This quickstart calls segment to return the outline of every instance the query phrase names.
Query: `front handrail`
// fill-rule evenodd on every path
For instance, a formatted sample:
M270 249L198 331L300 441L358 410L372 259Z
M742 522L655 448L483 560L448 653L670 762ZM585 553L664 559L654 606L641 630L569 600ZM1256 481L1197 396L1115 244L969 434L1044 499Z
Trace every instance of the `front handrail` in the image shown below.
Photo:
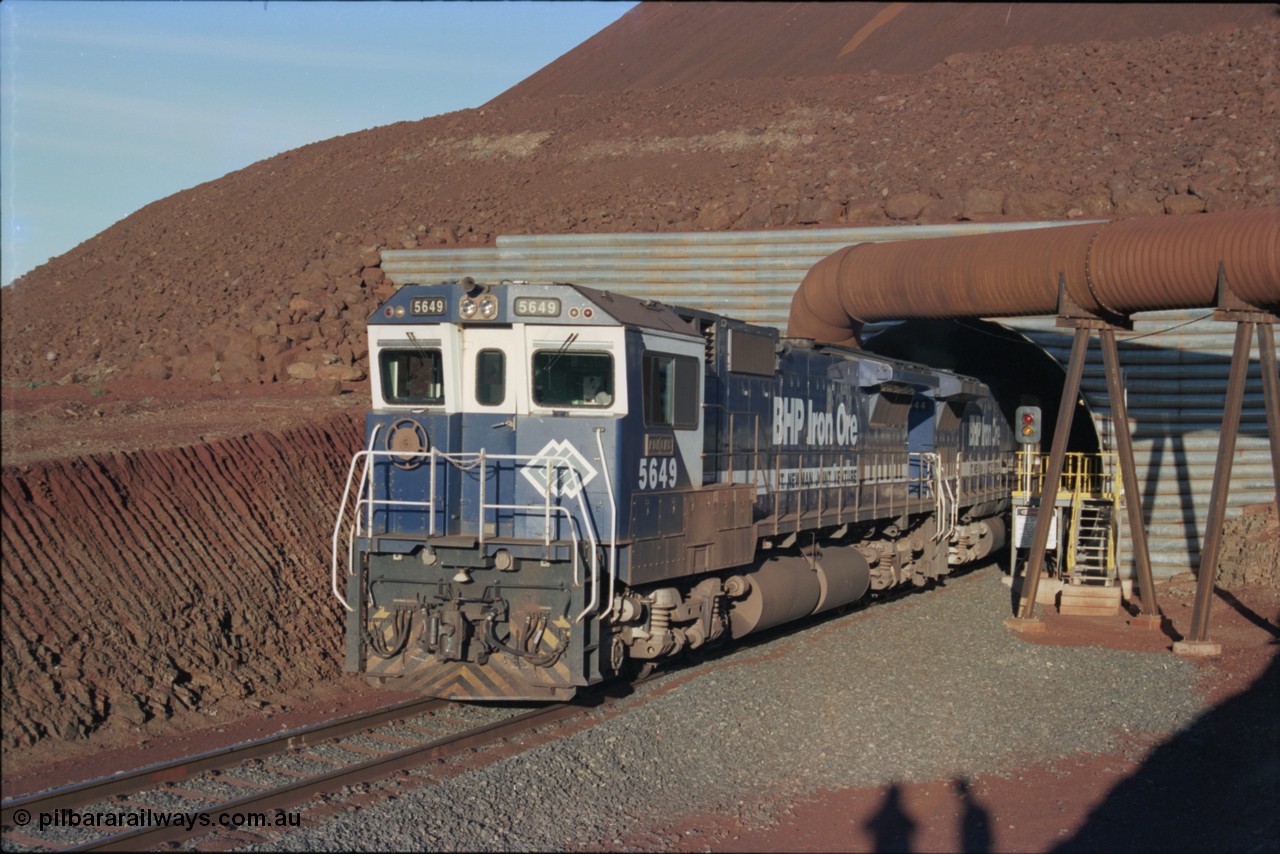
M597 427L595 431L597 447L607 494L609 498L611 524L610 529L608 557L609 589L607 599L608 606L612 611L614 604L616 573L617 509L617 504L607 461L603 446L604 427ZM593 601L578 618L578 622L596 606L598 586L593 585Z
M351 492L352 480L360 453L356 453L352 458L332 537L331 578L333 592L338 600L349 613L355 610L342 595L338 586L338 546L342 525L346 515L347 507ZM382 424L373 426L366 451L371 451ZM363 469L358 491L362 491L370 475L368 461ZM352 554L349 547L348 555Z
M333 535L331 572L333 593L348 611L355 610L341 594L338 584L338 546L341 530L354 496L355 514L349 539L352 545L356 538L373 535L375 507L408 507L424 509L428 516L428 536L436 535L437 489L437 466L443 461L462 471L480 469L478 541L482 546L485 540L485 518L489 512L510 511L517 513L541 512L543 519L544 548L550 553L552 516L563 517L567 525L573 552L573 576L575 586L584 583L580 562L580 546L584 539L589 546L591 599L584 611L575 618L579 622L600 606L600 543L584 498L585 485L577 469L561 460L547 459L538 460L534 455L475 453L449 454L434 448L416 452L376 450L372 447L376 428L367 448L356 453L352 458ZM490 463L503 460L512 461L520 468L533 466L544 469L544 499L540 505L487 503L484 482ZM373 495L372 465L376 458L393 458L403 466L418 458L430 467L430 488L425 500L377 498ZM599 435L597 441L611 511L608 553L609 599L611 603L616 581L616 553L617 511L607 462ZM578 507L577 517L569 507L552 504L553 470L570 472L565 488L574 493ZM357 484L355 473L359 465L362 472ZM566 477L559 475L554 480L563 481ZM355 573L354 563L348 572Z

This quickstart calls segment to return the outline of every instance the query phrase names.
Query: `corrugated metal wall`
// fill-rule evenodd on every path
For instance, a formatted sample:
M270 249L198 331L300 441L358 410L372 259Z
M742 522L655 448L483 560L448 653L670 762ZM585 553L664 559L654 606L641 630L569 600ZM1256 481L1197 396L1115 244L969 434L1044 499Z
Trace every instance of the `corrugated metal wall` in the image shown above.
M478 280L562 281L723 313L751 322L785 329L792 296L810 266L837 249L860 242L919 239L1081 223L1079 221L708 233L499 236L495 248L385 251L381 268L394 284L430 283L470 276ZM1235 325L1211 321L1209 309L1142 313L1134 317L1134 332L1117 334L1134 439L1136 460L1155 576L1165 577L1197 566L1207 514ZM1246 505L1272 501L1275 493L1256 351L1249 375L1228 503L1228 519ZM1104 451L1115 448L1100 351L1093 340L1082 384ZM1057 328L1052 317L995 319L1029 337L1065 368L1071 345L1071 330ZM864 339L877 331L868 326Z
M561 281L723 313L748 322L785 328L790 301L803 276L816 261L851 243L955 236L1067 224L1044 222L1030 223L738 232L499 236L495 248L440 250L396 250L383 252L382 270L393 283L435 282L469 275L482 282L509 279L538 282Z

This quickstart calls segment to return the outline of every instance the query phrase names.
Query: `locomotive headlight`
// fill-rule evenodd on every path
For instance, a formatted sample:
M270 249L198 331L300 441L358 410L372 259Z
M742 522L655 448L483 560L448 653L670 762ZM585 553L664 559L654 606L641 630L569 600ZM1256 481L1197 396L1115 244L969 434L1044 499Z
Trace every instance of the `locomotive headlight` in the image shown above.
M464 297L460 304L460 314L463 319L468 320L474 318L477 312L478 306L476 300L469 297Z
M478 303L478 311L481 318L487 320L491 320L497 317L498 311L498 305L496 297L492 294L481 297Z

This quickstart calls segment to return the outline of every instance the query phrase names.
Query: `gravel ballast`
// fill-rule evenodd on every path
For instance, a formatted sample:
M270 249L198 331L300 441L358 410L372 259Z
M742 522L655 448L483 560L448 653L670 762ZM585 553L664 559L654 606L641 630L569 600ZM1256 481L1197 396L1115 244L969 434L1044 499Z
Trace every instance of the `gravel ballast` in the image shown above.
M1128 736L1167 734L1188 726L1204 706L1195 692L1196 667L1171 655L1029 644L1001 624L1010 611L1010 593L995 569L950 581L946 587L819 623L646 684L587 730L270 840L270 849L311 850L327 849L545 850L630 844L662 849L668 841L649 832L698 813L720 813L757 825L771 821L773 806L817 790L1006 773L1039 761L1118 749Z

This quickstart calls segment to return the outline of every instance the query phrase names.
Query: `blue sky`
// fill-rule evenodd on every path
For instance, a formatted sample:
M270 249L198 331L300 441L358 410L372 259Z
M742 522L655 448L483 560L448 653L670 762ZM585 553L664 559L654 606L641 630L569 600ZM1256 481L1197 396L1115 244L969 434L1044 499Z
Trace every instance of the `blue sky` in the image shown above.
M0 281L4 284L75 246L151 202L298 146L373 127L479 106L620 18L635 2L242 2L6 0L0 3Z

